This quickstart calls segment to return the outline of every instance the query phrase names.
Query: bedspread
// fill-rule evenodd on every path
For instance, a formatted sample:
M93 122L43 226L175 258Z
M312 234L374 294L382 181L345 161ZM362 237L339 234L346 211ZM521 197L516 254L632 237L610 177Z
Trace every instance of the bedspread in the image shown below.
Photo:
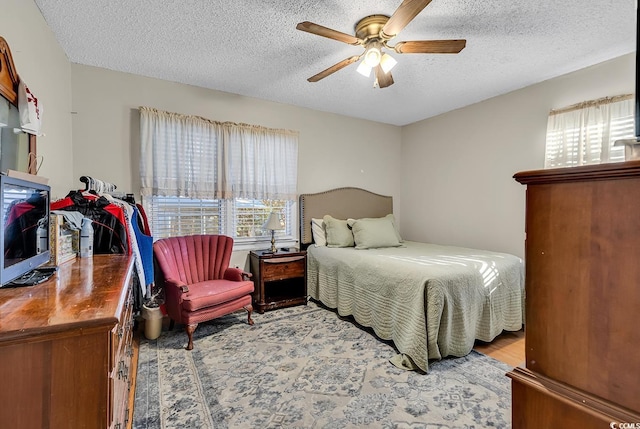
M406 241L404 247L362 250L351 248L332 248L309 246L308 251L308 290L311 297L334 309L342 316L353 316L357 323L373 329L377 336L385 340L392 340L399 352L409 357L417 367L427 372L429 360L450 356L464 356L472 350L475 340L491 341L504 330L521 330L524 320L524 265L521 259L510 254Z

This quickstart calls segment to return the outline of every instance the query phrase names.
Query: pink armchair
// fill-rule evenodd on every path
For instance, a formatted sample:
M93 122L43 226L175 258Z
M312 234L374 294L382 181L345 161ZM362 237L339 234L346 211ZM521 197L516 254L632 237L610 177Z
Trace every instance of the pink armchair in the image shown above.
M153 249L158 268L157 279L159 286L164 287L166 309L171 320L169 329L173 329L174 322L184 324L188 338L187 350L193 350L193 334L199 323L217 318L244 308L248 313L248 324L253 325L251 314L253 309L251 295L254 290L254 283L250 281L251 275L237 268L228 268L233 246L233 238L222 235L194 235L161 239L154 243Z

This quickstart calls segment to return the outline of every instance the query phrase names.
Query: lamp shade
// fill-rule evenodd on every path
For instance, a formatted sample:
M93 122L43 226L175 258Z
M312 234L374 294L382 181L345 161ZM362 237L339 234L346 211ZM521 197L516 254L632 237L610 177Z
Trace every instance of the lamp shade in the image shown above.
M357 72L366 77L369 77L371 73L372 68L364 62L364 59L360 64L357 69Z
M380 65L384 73L388 73L397 63L397 61L391 56L389 54L385 53L384 55L383 53L380 63Z
M282 221L281 222L280 217L278 213L274 211L272 211L269 216L267 220L263 225L262 228L266 230L282 230L284 229L284 225Z
M377 66L380 62L382 54L380 48L378 44L372 43L370 47L369 46L364 55L364 61L368 66L372 68Z

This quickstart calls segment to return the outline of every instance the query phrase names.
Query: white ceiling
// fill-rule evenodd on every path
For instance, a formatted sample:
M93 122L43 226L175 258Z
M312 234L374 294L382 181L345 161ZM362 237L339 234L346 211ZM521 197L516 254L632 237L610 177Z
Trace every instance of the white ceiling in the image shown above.
M406 40L467 39L467 46L460 54L392 54L399 62L392 72L396 84L384 89L373 88L373 78L367 79L356 72L357 62L316 83L307 82L307 78L350 56L362 54L363 48L296 30L296 23L309 21L352 35L355 23L362 17L373 14L392 15L402 0L332 0L322 1L298 0L35 0L49 26L71 62L204 87L247 96L396 125L405 125L635 51L636 0L433 0L391 43Z

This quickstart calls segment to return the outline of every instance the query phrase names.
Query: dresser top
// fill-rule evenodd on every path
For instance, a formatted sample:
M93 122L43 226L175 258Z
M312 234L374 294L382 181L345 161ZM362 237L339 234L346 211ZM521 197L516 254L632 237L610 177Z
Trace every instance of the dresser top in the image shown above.
M515 180L522 184L540 184L583 181L635 178L640 177L640 160L615 163L607 163L574 167L556 168L519 172L513 176Z
M0 342L9 341L41 334L48 334L65 331L75 326L85 329L98 326L114 325L123 307L123 297L132 274L133 258L125 255L95 255L91 258L80 258L61 264L57 272L47 281L38 285L13 288L0 288Z

